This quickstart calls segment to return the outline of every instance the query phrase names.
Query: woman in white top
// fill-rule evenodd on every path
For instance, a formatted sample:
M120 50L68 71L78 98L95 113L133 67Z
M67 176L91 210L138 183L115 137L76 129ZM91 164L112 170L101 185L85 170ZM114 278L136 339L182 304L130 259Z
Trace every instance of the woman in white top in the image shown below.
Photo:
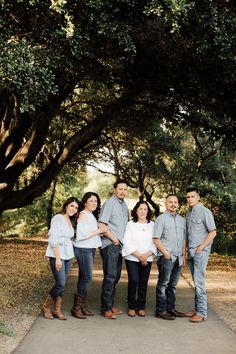
M92 279L93 264L96 248L101 246L100 234L104 234L107 230L107 226L104 226L98 229L98 217L101 204L99 196L93 192L86 192L82 198L79 208L79 215L76 232L76 239L74 243L74 251L78 264L79 271L78 275L77 294L74 294L74 304L71 312L73 316L80 319L84 319L88 316L92 316L94 314L86 308L87 293L87 289Z
M78 216L78 209L79 203L78 199L74 197L69 197L64 204L61 213L57 214L52 218L49 233L48 246L46 252L46 256L49 257L50 266L55 279L55 284L51 290L43 306L44 317L48 319L53 319L54 316L62 320L67 319L61 311L63 293L66 281L66 278L71 266L72 259L74 255L72 240L75 234L75 229ZM54 309L51 308L54 303Z
M154 222L150 220L152 215L151 211L147 202L143 201L139 201L135 206L131 213L133 220L129 221L127 225L124 237L124 244L122 254L124 256L128 275L128 316L134 317L136 313L140 316L145 317L145 310L147 286L153 260L153 256L156 252L156 249L153 243L152 236L153 238L153 230Z

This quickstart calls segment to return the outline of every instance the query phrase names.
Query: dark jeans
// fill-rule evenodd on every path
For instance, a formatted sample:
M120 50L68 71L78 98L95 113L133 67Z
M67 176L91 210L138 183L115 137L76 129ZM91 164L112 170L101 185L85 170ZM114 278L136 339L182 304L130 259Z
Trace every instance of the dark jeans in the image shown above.
M128 308L134 310L144 310L145 308L146 300L147 286L150 273L152 264L152 262L148 262L147 266L143 266L140 262L131 261L129 260L125 260L128 276Z
M157 264L159 272L158 280L156 288L156 313L164 313L170 311L175 311L176 292L176 288L179 278L181 269L178 258L173 263L171 260L165 259L163 256L158 259Z
M122 263L122 257L120 251L120 246L115 245L111 244L100 250L101 255L103 262L103 269L104 277L102 286L101 305L101 310L102 312L111 310L114 302L115 291L115 287L119 280L120 279Z
M63 293L66 282L66 279L71 267L72 259L66 260L61 259L62 265L62 269L61 267L60 271L57 271L55 266L56 260L56 258L52 257L50 257L49 260L51 269L55 279L55 284L52 289L51 288L50 294L54 301L59 295L62 299L63 295Z
M79 270L78 272L78 276L77 291L79 295L83 297L86 293L88 286L92 280L93 265L94 261L94 257L96 249L94 248L82 248L74 247L74 251L75 255L78 265Z

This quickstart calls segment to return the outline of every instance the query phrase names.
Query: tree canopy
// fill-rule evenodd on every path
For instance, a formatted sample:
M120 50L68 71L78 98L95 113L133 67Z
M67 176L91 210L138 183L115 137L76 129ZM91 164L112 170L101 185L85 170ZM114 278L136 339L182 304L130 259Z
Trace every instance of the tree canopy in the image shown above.
M147 126L157 113L162 120L184 127L204 127L215 139L221 135L225 145L232 143L235 136L235 53L234 49L236 21L234 1L220 0L213 1L125 0L112 2L108 0L65 1L53 0L6 0L0 2L0 47L1 51L0 68L0 211L20 207L28 204L47 190L55 177L64 166L82 151L91 149L103 130L116 124L126 126L128 130L137 125ZM33 172L31 178L24 178L30 168Z

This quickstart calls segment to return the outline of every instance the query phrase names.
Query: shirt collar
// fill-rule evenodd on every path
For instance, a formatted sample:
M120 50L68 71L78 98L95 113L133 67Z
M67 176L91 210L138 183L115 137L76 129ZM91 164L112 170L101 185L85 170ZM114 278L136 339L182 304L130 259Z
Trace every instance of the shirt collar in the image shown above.
M178 215L177 211L176 214L171 213L169 210L167 210L164 212L170 216L174 217Z
M195 211L196 211L200 208L201 208L203 204L199 202L190 210Z
M113 193L113 198L119 202L120 204L124 203L124 199L120 199L115 195Z

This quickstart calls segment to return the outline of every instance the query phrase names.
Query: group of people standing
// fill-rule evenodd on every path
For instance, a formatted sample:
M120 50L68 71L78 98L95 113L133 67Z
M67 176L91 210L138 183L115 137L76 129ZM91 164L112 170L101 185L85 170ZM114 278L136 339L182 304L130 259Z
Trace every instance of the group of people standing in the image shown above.
M138 316L145 317L145 306L148 281L154 256L157 256L158 277L156 289L156 309L155 316L165 320L173 320L177 317L188 317L191 322L201 322L207 319L207 300L205 286L205 272L212 243L216 233L216 228L213 216L210 210L201 204L199 191L194 188L189 188L186 192L186 197L190 208L185 219L178 214L178 199L176 195L171 194L167 196L165 201L166 211L156 218L155 222L151 221L152 213L147 201L139 201L131 211L132 220L129 221L129 212L125 199L128 188L127 183L123 180L119 180L114 183L113 195L102 206L98 194L91 192L85 193L81 201L73 197L69 198L64 204L61 213L54 216L51 221L48 243L46 254L49 258L51 269L55 279L55 283L43 305L44 318L51 319L55 317L64 320L66 318L61 309L64 289L67 275L70 269L72 259L75 255L78 265L79 272L78 276L77 291L74 295L74 302L71 312L74 317L84 319L94 314L87 308L87 290L92 278L93 266L95 251L99 247L103 265L103 278L101 298L101 314L107 319L114 319L123 312L114 305L116 285L120 279L122 264L122 258L124 257L128 275L128 313L130 317ZM193 311L185 313L176 310L176 288L182 267L188 260L195 287L195 307Z

